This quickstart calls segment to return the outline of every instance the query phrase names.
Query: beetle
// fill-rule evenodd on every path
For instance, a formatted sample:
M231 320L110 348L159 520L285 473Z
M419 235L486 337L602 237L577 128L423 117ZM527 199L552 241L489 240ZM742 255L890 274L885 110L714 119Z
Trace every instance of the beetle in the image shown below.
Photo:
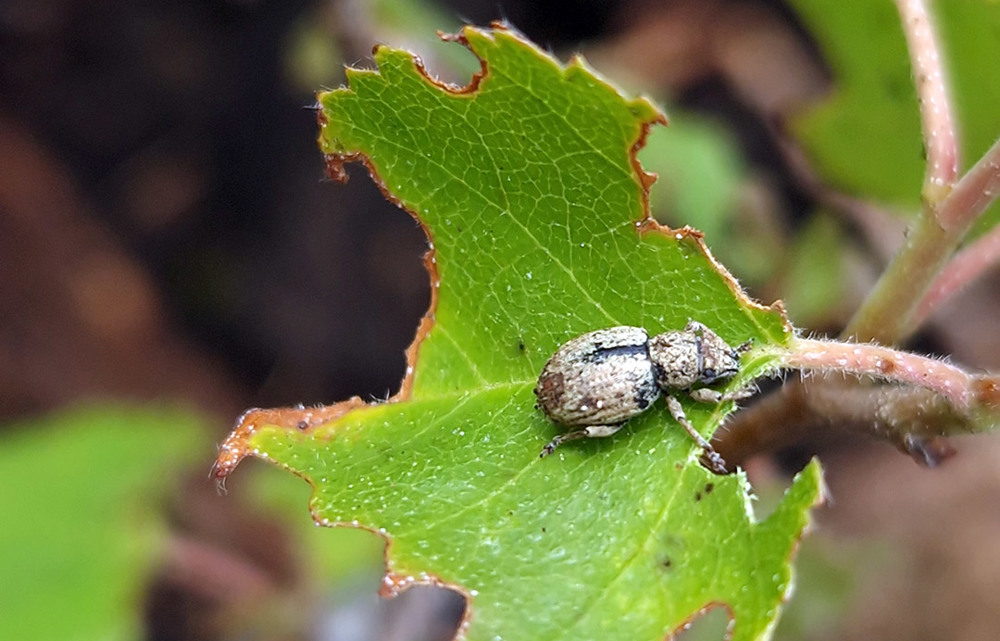
M749 397L752 392L746 389L723 393L708 386L729 380L740 372L740 356L750 350L751 340L734 348L702 323L690 319L684 329L669 331L650 337L643 327L619 326L585 333L564 343L549 359L543 368L534 391L541 411L552 421L561 425L581 428L557 436L543 448L540 457L549 456L560 444L577 439L610 436L620 430L627 420L647 410L662 393L672 416L704 451L712 470L725 473L725 461L690 423L676 394L683 393L701 403L717 403Z

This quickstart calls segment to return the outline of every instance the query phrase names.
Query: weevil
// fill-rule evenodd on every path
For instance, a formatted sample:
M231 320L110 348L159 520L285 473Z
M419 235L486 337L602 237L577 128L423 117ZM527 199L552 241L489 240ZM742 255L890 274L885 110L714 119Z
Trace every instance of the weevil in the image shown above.
M543 448L540 456L547 456L563 443L577 439L610 436L619 431L627 420L647 410L662 393L672 416L703 450L712 470L725 473L725 461L690 423L676 394L683 393L702 403L717 403L745 398L753 393L746 389L723 393L708 386L729 380L740 372L740 356L750 349L750 340L734 348L702 323L690 320L683 330L668 331L651 337L640 327L620 326L586 333L570 340L558 348L543 368L534 391L541 411L552 421L561 425L581 428L557 436Z

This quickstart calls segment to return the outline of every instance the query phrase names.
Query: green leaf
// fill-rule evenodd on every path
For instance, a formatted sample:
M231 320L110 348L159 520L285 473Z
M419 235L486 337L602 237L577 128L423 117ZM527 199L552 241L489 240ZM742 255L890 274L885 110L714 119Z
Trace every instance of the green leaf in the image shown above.
M365 405L356 399L331 408L251 412L223 446L218 475L225 476L245 454L254 454L290 469L315 486L310 508L319 522L370 528L388 540L386 594L420 581L452 586L468 597L466 639L660 639L712 604L726 604L734 618L733 639L763 638L771 627L790 585L789 559L821 490L820 468L814 462L798 476L779 508L763 523L753 518L745 474L716 477L697 463L697 448L660 403L612 438L568 444L544 460L537 455L558 430L534 408L533 386L544 362L561 343L588 330L630 323L658 332L698 318L734 344L752 338L758 346L784 344L791 334L779 310L753 305L708 254L696 232L663 229L650 219L645 205L647 181L633 157L650 126L663 118L646 99L627 100L577 60L563 67L513 32L466 28L460 37L482 61L482 74L463 90L435 84L407 52L380 46L375 53L378 71L348 70L350 87L321 95L324 118L321 140L332 176L341 175L344 160L363 159L388 195L418 217L434 246L428 261L435 297L409 355L411 367L400 394L387 403ZM707 436L733 406L710 406L685 403L693 424ZM758 376L773 364L765 349L745 356L743 378Z
M836 89L826 101L807 112L794 123L794 131L819 169L841 187L915 210L919 206L924 165L919 113L907 49L895 4L869 0L795 0L791 3L818 42L834 73ZM953 115L958 124L964 169L979 159L1000 134L995 105L1000 104L1000 78L992 61L1000 59L1000 6L993 0L965 0L932 3L943 57L956 108ZM1000 216L1000 207L994 205L977 224L980 231L995 225Z
M316 527L314 522L302 518L302 505L309 499L310 489L297 478L276 467L256 469L249 479L241 479L240 490L248 490L246 495L254 506L262 508L270 519L286 524L285 535L291 538L291 545L306 562L300 571L307 573L308 584L320 582L325 586L348 583L360 576L369 577L375 575L382 564L382 546L380 540L363 531L350 528L329 529Z
M141 591L162 550L163 526L156 506L179 466L190 464L204 452L205 440L196 420L188 414L158 410L127 410L113 406L69 411L5 428L0 441L0 513L3 517L0 540L0 639L103 640L141 638Z

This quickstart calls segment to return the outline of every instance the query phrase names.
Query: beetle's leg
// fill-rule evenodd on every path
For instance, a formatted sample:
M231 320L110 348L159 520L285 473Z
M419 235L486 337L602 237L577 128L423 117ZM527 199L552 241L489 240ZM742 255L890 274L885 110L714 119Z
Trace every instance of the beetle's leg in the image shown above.
M606 437L614 434L622 428L623 423L614 425L601 425L589 426L579 430L558 435L549 443L545 446L539 456L544 457L551 454L557 447L565 442L585 438Z
M735 390L725 393L709 388L701 388L688 391L688 395L693 399L701 403L718 404L727 401L732 401L747 398L757 392L755 386L749 386L744 388Z
M685 332L694 332L700 335L708 328L705 325L699 322L692 319L689 319L685 327Z
M687 418L682 406L678 400L673 396L668 394L666 397L667 406L674 419L685 429L690 436L703 450L705 456L708 460L712 471L722 474L726 473L726 465L724 460L701 434L696 431Z

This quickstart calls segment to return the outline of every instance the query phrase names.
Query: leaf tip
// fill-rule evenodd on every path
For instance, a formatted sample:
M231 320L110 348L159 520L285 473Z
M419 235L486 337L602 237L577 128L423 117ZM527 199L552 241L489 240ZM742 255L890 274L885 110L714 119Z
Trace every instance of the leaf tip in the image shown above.
M325 171L328 177L335 182L344 183L348 183L349 177L344 166L349 162L354 162L358 160L354 154L336 153L328 153L324 155Z
M784 496L776 509L764 522L764 528L785 529L785 534L797 542L812 525L812 520L809 516L810 510L829 502L829 493L824 478L821 464L815 456L794 478L792 484L786 491ZM789 554L795 553L793 547Z
M332 405L310 407L300 406L271 409L252 408L245 411L237 420L233 429L220 446L219 453L211 471L211 476L223 489L225 480L235 469L243 459L250 455L266 458L253 444L253 438L260 428L267 426L294 430L298 432L305 432L319 425L330 422L346 414L352 410L367 405L358 397L354 397Z
M245 411L237 420L233 429L219 447L219 453L212 467L210 476L218 483L220 489L224 489L225 480L249 453L248 440L256 430L256 422L248 419L263 410L252 408Z

